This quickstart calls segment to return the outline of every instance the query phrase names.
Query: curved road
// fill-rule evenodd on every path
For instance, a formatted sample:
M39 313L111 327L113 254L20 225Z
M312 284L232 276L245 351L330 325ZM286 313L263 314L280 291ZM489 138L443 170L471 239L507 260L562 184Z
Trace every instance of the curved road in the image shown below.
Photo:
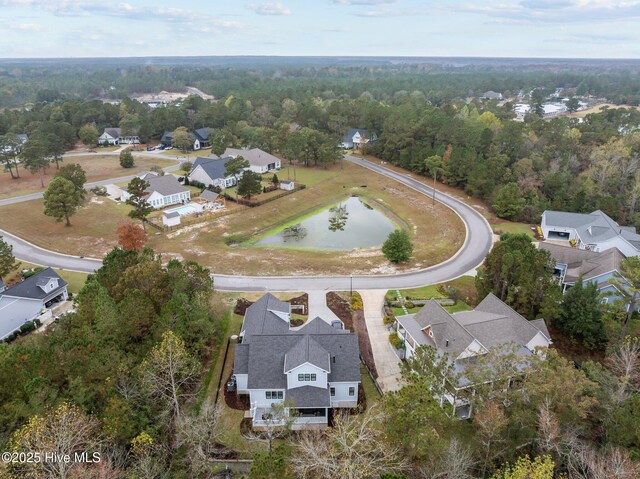
M470 206L452 197L442 193L437 193L436 199L456 212L465 224L467 234L463 245L453 257L443 263L418 271L389 275L323 276L234 276L213 274L215 289L227 291L298 291L321 290L347 290L351 288L359 290L409 288L444 282L463 275L481 264L491 247L492 241L492 232L485 218ZM15 236L0 230L0 235L4 235L6 241L14 247L14 255L23 260L65 269L87 272L92 272L100 266L101 260L95 259L73 257L45 250L30 244ZM409 177L379 165L351 156L344 156L346 160L385 176L428 196L433 195L433 189ZM31 198L19 197L13 200L24 201Z

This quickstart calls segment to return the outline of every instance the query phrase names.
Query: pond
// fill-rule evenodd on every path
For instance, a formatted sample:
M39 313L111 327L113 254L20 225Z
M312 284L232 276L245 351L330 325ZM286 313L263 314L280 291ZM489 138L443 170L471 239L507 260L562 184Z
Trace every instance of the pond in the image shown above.
M310 216L277 229L268 235L252 243L253 245L268 246L277 246L323 250L348 250L381 246L391 232L398 228L389 218L357 197L351 197L346 200L330 207L325 208Z

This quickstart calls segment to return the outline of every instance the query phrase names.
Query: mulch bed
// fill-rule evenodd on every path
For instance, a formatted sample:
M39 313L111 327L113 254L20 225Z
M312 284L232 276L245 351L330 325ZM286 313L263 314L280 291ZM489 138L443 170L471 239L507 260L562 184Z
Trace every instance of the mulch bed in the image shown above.
M302 314L308 314L308 295L309 294L305 293L301 295L290 299L290 300L286 301L288 302L292 305L303 305L304 307L304 313ZM297 308L296 307L296 312L298 312Z
M227 448L224 444L216 443L215 446L216 451L215 456L216 459L237 459L240 457L237 451Z
M227 380L222 386L224 391L224 395L225 403L228 407L232 409L245 411L250 409L249 395L238 395L235 391L231 392L227 392L226 384L232 375L230 375Z
M351 331L354 331L352 318L351 307L348 301L343 298L335 292L329 292L326 296L326 301L329 308L337 317L343 321L345 328Z
M238 298L234 309L234 313L239 315L244 316L247 308L253 304L254 303L250 301L245 298Z
M378 374L376 369L363 310L358 310L352 311L349 302L334 292L327 293L327 305L331 311L343 321L345 328L354 332L358 335L360 353L365 363L369 368L376 379Z

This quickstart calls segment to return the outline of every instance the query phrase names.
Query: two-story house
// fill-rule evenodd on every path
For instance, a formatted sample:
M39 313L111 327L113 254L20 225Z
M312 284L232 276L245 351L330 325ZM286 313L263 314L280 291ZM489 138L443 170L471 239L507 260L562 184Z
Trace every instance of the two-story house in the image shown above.
M634 256L640 256L640 236L636 231L635 227L621 226L602 211L597 210L589 214L554 211L546 211L542 213L541 229L545 240L559 241L578 248L592 251L601 252L616 247L625 257Z
M264 428L274 424L269 421L273 404L284 402L286 413L291 416L292 430L327 426L330 408L352 408L357 405L360 382L360 365L358 340L355 334L343 329L341 324L332 325L317 317L297 328L290 325L290 305L276 298L270 294L266 294L246 310L240 335L241 343L236 345L233 370L238 394L249 394L251 413L254 428Z
M34 319L41 315L43 311L60 302L66 301L68 297L67 284L53 269L47 268L8 289L0 280L0 340L8 336L14 331L18 329L26 322Z
M429 300L418 313L396 317L398 335L404 339L407 359L411 358L419 346L430 346L435 348L440 355L447 355L454 369L462 379L465 368L474 367L475 358L488 353L490 348L513 343L519 346L519 354L528 355L535 354L538 348L546 348L552 344L549 332L543 319L529 321L503 302L493 294L489 294L474 310L449 314L437 301ZM474 387L459 378L458 384L452 384L449 393L439 398L441 405L448 401L454 414L462 418L469 418L472 413L472 405L467 398L466 390Z
M350 128L343 138L340 147L343 149L358 149L365 145L370 143L374 143L377 139L377 135L368 131L364 129L354 128Z
M564 292L576 283L580 277L585 282L595 283L604 303L611 303L617 299L622 299L622 293L618 290L620 286L612 284L610 280L616 277L622 284L626 283L620 273L620 264L625 256L615 247L602 252L598 252L541 242L539 248L548 251L556 263L554 271L554 275L560 283Z

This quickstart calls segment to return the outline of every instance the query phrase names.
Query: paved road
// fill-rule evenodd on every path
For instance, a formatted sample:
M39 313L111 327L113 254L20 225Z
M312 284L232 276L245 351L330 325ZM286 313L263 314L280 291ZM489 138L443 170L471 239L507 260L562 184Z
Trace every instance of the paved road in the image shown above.
M436 193L436 199L455 211L465 224L467 234L463 245L454 256L447 261L419 271L389 275L327 276L286 277L288 276L253 277L218 275L214 274L215 287L219 290L238 291L292 291L331 290L348 290L352 288L358 290L409 288L438 283L454 279L472 270L480 265L491 248L492 242L492 232L488 223L483 216L471 207L459 200L442 193ZM433 194L433 189L406 175L397 173L385 167L351 156L344 156L346 160L374 171L428 196Z
M329 290L348 290L352 288L358 290L410 288L447 281L458 277L477 267L483 260L491 248L492 240L492 233L488 223L481 214L461 201L442 193L437 193L436 199L455 211L465 224L467 234L463 245L457 253L447 261L419 271L390 275L326 276L234 276L213 274L216 289L227 291L306 291ZM14 245L14 253L18 258L31 262L80 271L92 271L100 264L99 260L74 258L72 267L68 256L43 250L7 234L0 230L0 235L5 235L9 243ZM428 196L432 195L433 189L405 175L400 174L382 166L351 156L345 156L345 160L349 161L376 172ZM117 181L112 179L104 183Z
M149 152L136 152L136 156L143 156L168 160L176 161L176 164L162 169L167 173L175 171L179 169L183 159L175 159L163 155L153 154ZM36 193L0 200L0 206L2 206L43 198L43 192ZM129 175L121 177L87 183L85 185L85 189L90 189L97 186L103 186L114 183L127 182L134 178L137 175ZM89 153L72 153L70 154L64 155L64 158L72 158L75 156L87 156ZM103 155L117 155L120 153L114 152L101 153Z

